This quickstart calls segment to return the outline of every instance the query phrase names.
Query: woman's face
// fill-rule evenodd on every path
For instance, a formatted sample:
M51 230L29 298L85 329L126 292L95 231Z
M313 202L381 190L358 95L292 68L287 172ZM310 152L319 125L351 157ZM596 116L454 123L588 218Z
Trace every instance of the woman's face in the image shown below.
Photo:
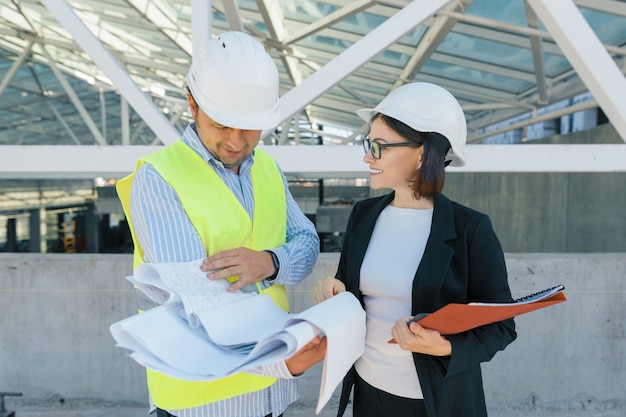
M390 188L397 192L411 192L409 180L413 179L417 170L420 166L423 154L423 146L418 147L412 146L400 146L381 149L381 159L375 159L370 151L366 153L363 160L369 165L370 173L370 187L373 189ZM409 140L394 131L378 117L372 123L369 137L371 142L377 142L382 145L407 142Z

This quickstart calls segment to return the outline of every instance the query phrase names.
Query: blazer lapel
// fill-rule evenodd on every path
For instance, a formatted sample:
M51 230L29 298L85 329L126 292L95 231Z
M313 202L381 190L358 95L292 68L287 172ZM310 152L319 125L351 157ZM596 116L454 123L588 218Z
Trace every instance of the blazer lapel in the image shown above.
M433 311L440 306L435 305L439 295L453 255L453 249L445 242L456 237L453 208L450 199L440 194L435 197L432 223L424 254L418 268L413 282L412 301L412 314Z
M345 237L350 239L352 250L348 259L347 268L348 274L346 282L347 289L352 291L356 295L360 295L359 289L360 279L360 269L377 219L384 208L393 200L394 192L380 198L364 216L360 219L355 219L358 223L351 234Z

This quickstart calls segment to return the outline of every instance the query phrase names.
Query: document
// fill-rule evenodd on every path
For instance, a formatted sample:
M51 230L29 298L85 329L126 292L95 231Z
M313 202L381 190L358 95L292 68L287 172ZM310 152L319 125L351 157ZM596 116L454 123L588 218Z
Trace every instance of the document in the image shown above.
M189 263L173 264L144 264L137 268L134 276L127 279L161 305L112 324L110 331L118 346L131 351L130 357L142 366L175 378L191 381L211 381L261 366L283 361L289 358L318 335L327 338L327 349L323 365L317 409L318 414L327 403L347 372L364 351L365 331L365 313L358 299L346 291L296 314L287 313L275 305L268 295L252 293L230 293L226 291L228 284L208 280L203 272L198 273L201 260Z
M153 301L159 304L174 303L179 302L183 304L189 323L196 328L201 324L194 313L203 310L236 301L253 297L256 293L247 293L239 291L235 293L230 293L226 290L230 285L227 280L208 280L206 272L201 271L202 258L194 261L183 263L145 263L138 266L133 276L125 277Z
M539 292L520 298L510 303L488 303L474 302L466 304L451 303L430 314L418 314L410 321L415 321L425 328L437 330L443 335L456 334L484 325L500 321L566 301L563 285L558 285ZM388 343L396 343L392 338Z

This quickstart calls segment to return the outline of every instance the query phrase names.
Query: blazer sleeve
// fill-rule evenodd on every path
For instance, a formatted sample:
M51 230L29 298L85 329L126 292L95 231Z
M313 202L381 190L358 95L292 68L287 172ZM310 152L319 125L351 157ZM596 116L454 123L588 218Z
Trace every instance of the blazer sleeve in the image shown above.
M482 215L473 228L467 234L467 245L468 297L470 301L497 302L512 302L503 251L488 216ZM452 354L447 363L445 376L451 376L460 373L481 363L491 360L498 351L502 350L516 339L515 324L513 318L499 322L487 325L458 334L447 336L452 345Z

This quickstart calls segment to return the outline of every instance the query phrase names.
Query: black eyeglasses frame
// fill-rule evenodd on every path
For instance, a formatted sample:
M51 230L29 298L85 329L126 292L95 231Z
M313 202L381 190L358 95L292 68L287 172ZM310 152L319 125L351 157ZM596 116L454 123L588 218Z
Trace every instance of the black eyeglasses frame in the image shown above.
M382 149L394 147L400 147L411 146L418 147L423 145L415 142L410 141L397 143L381 143L374 141L370 140L369 136L365 137L362 143L365 153L369 151L374 159L380 159L382 155Z

